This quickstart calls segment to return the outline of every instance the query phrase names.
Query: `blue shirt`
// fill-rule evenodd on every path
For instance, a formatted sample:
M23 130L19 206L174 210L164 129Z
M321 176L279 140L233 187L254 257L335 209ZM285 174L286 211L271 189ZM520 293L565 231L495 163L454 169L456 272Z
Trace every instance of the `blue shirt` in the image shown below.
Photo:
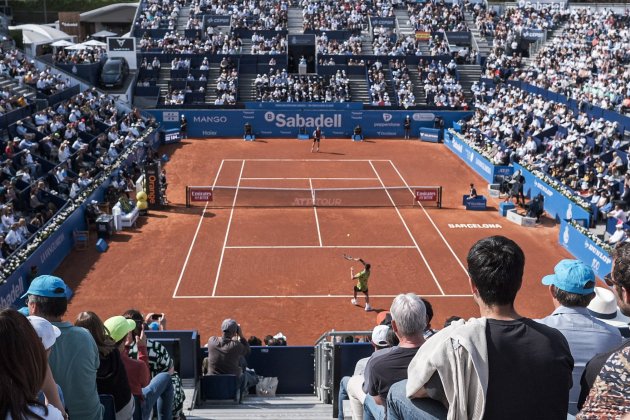
M621 344L622 338L619 330L590 315L587 308L558 306L553 313L546 317L537 321L560 331L565 337L569 345L574 362L572 376L573 382L569 397L569 413L575 415L577 411L577 403L580 391L580 380L586 364L595 354L606 352Z
M61 331L61 336L57 338L49 358L49 362L55 381L62 389L66 406L68 410L69 417L73 419L90 420L102 420L104 410L100 402L96 384L97 371L100 363L98 349L92 336L86 329L74 326L68 322L53 322Z

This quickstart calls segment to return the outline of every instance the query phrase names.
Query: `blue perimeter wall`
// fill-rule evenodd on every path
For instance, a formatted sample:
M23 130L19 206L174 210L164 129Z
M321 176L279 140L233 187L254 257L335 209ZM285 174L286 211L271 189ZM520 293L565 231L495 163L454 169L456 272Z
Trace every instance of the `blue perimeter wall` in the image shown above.
M296 138L301 127L305 128L307 134L311 135L317 125L321 125L324 137L350 137L356 125L361 125L365 138L394 137L404 137L403 121L408 114L412 121L412 136L417 138L421 127L433 128L434 120L437 116L443 118L445 127L451 127L453 123L472 115L472 111L428 111L363 110L339 109L345 104L336 104L336 109L314 110L302 103L297 110L295 105L290 107L281 107L276 104L265 104L268 108L259 110L217 110L213 109L195 110L146 110L161 123L164 129L179 128L180 115L184 114L188 121L188 137L204 138L211 137L242 137L244 133L244 123L249 122L252 126L255 136L265 138L275 137L282 138Z

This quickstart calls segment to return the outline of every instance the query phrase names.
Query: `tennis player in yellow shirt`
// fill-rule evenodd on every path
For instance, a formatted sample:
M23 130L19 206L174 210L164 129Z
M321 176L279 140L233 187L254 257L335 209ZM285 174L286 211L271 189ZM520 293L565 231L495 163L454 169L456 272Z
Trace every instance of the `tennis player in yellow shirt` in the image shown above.
M368 284L368 280L371 273L370 269L371 265L359 258L354 260L363 263L364 269L360 272L354 275L354 269L355 268L351 267L351 278L358 280L353 290L354 296L351 302L354 305L358 305L357 296L357 292L362 292L365 296L366 303L365 307L365 311L371 311L372 308L369 302Z

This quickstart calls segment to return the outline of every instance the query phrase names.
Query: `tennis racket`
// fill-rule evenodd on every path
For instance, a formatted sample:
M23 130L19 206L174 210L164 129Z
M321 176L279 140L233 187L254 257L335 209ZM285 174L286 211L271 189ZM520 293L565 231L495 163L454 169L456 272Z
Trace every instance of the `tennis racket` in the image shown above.
M344 259L351 261L362 261L362 259L360 258L355 258L349 255L344 253L343 256Z

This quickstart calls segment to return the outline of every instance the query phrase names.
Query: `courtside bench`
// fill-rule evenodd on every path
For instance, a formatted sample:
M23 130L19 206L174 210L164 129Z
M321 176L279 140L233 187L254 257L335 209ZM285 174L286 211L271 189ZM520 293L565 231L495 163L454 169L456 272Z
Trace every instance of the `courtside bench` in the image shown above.
M481 211L486 210L487 204L487 200L485 196L480 195L473 199L469 199L469 195L463 195L462 203L466 208L466 210L477 211Z

